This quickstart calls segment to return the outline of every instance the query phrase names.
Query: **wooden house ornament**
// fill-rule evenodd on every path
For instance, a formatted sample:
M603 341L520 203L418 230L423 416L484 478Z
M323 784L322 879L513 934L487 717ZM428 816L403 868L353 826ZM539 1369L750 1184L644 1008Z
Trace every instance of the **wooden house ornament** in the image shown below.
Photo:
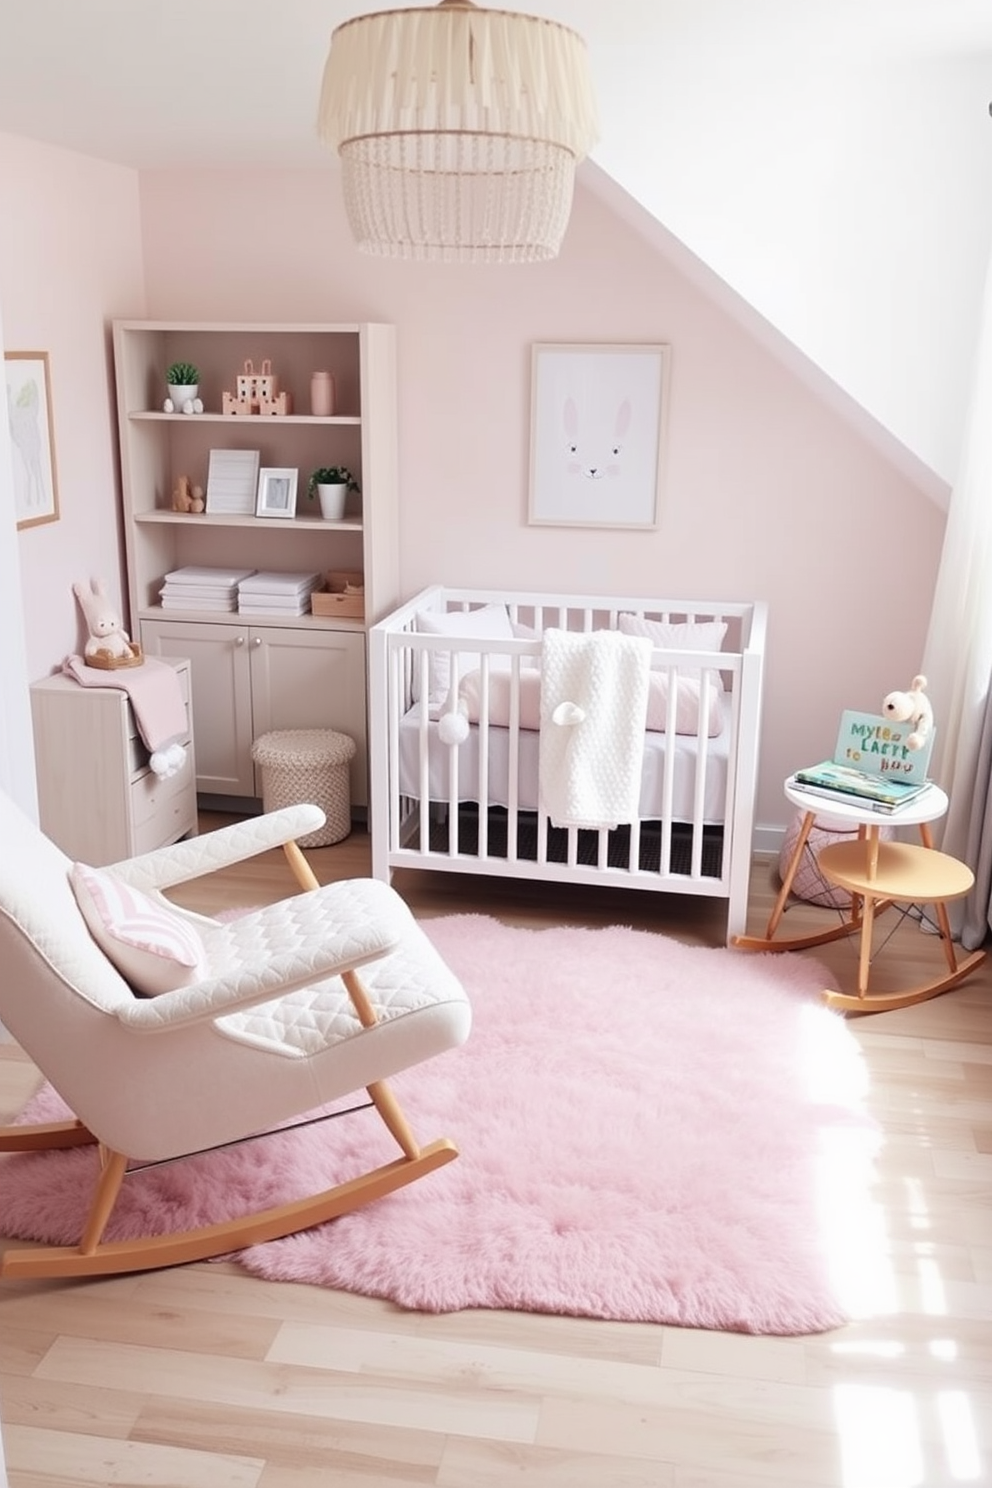
M222 392L222 410L225 415L238 416L284 416L292 413L292 396L287 392L278 392L278 379L271 369L270 359L263 360L260 372L256 373L251 359L246 359L243 370L236 378L236 393Z

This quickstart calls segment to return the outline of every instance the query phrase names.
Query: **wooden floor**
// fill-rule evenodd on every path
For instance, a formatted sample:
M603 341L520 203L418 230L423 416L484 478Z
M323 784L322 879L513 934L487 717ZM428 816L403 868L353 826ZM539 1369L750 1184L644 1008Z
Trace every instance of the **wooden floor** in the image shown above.
M858 1322L822 1336L774 1339L500 1312L425 1317L356 1296L255 1280L230 1263L210 1263L139 1277L90 1282L0 1284L0 1410L11 1488L65 1488L99 1484L184 1488L313 1488L434 1484L449 1488L938 1488L992 1482L992 978L987 964L959 989L919 1007L849 1021L864 1052L872 1106L888 1134L875 1190L874 1239L852 1262L849 1283L863 1310ZM720 907L698 900L563 890L419 873L395 881L419 916L478 910L521 925L630 923L697 944L722 943ZM265 902L290 890L281 853L245 869L187 887L183 901L202 910ZM932 938L905 924L897 930L872 971L882 985L920 979L919 962L941 960ZM357 832L345 843L308 854L321 881L368 873L367 838ZM0 1045L0 1118L16 1111L37 1083L37 1074L14 1048ZM759 860L753 876L750 931L764 928L775 886L772 867ZM856 948L842 941L814 954L853 986ZM785 917L789 932L830 913L802 906Z

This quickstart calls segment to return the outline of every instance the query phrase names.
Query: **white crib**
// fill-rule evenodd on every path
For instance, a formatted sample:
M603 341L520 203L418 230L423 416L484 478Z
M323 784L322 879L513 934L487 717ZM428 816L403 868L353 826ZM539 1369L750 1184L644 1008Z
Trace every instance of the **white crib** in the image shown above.
M746 930L767 615L762 602L720 603L452 589L428 587L370 629L370 805L373 875L388 882L396 868L415 868L714 897L727 900L727 939ZM553 826L542 807L538 785L540 734L533 712L539 686L543 631L552 628L585 633L640 624L642 632L673 637L675 644L652 644L652 681L664 682L672 698L695 686L700 710L688 729L667 706L662 724L645 731L638 821L609 830ZM473 700L466 739L445 743L439 721L466 694ZM696 639L714 630L713 621L727 627L721 644L703 651Z

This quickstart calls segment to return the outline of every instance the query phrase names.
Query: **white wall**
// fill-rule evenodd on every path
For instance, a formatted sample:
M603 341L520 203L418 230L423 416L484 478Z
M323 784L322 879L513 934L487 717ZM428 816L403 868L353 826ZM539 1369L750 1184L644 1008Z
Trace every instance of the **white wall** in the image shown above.
M140 314L144 305L137 175L131 170L0 133L0 286L7 348L45 351L49 354L60 520L16 532L15 553L20 568L28 676L31 681L57 670L66 654L81 647L86 634L72 591L72 581L101 576L116 599L122 595L122 561L110 322L115 315ZM16 689L6 670L0 679L3 696Z

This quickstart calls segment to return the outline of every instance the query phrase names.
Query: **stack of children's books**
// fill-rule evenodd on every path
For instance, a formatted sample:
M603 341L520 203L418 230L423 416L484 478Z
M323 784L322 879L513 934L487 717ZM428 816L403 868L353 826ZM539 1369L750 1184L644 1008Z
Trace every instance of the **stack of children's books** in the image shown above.
M914 727L912 723L899 724L883 716L847 710L843 714L833 758L795 772L791 782L809 795L889 814L912 802L928 788L927 772L933 745L933 729L921 749L910 751L906 742Z

